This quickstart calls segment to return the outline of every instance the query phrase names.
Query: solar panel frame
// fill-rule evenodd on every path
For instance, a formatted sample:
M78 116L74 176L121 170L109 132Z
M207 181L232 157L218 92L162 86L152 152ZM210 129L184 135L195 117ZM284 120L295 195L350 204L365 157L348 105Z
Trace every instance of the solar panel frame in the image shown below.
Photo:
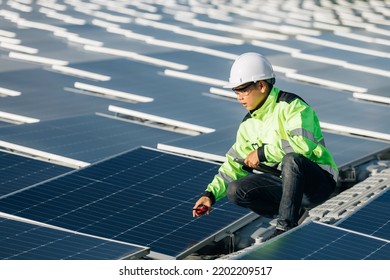
M69 231L30 221L4 215L0 214L0 259L17 260L91 260L136 259L143 257L148 254L149 248L137 245L120 242Z

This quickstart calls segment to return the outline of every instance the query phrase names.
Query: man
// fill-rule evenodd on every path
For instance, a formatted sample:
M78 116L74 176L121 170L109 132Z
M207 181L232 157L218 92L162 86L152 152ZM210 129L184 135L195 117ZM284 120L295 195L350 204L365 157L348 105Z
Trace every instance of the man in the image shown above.
M207 215L215 202L227 195L231 202L240 206L248 208L260 215L278 215L276 230L272 236L278 235L298 225L298 221L305 207L322 203L331 195L335 188L338 175L337 167L330 152L327 150L316 113L305 101L295 94L283 91L273 86L275 82L275 77L271 63L263 56L257 53L244 53L236 59L231 68L229 83L223 87L230 88L237 94L238 101L249 111L241 123L237 132L236 141L226 155L226 159L200 199L196 202L193 212L194 217L202 215L196 209L201 205L208 206ZM250 168L257 169L262 165L276 172L266 172L259 174L250 173ZM280 176L275 174L279 170Z

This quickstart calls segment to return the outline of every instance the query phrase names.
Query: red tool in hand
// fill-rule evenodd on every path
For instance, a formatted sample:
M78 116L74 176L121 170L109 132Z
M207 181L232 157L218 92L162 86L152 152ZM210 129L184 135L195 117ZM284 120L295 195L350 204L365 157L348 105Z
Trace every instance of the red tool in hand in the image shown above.
M196 214L200 215L198 216L205 214L209 209L209 207L205 205L201 204L197 206L197 208L192 209L195 210Z

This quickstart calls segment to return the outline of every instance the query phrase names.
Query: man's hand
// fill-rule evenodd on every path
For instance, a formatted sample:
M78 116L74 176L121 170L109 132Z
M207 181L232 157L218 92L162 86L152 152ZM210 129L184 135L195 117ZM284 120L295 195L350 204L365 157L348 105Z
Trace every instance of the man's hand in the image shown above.
M204 205L208 207L208 211L205 213L210 214L212 201L211 200L210 198L206 196L202 196L195 204L192 211L193 217L195 217L202 216L198 214L195 209L200 205Z
M252 168L254 168L258 167L259 163L259 159L258 157L257 150L255 150L248 154L249 155L245 158L244 162L246 165Z

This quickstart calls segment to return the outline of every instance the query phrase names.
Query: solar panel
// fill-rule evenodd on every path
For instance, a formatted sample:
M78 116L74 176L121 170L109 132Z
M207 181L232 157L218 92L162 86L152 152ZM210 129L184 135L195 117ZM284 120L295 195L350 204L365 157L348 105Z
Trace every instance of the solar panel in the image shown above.
M247 210L222 200L215 205L211 215L195 219L192 216L192 207L210 181L217 172L219 165L207 162L174 155L145 148L140 148L96 164L7 197L0 200L0 211L45 223L89 234L150 247L152 256L158 258L182 258L199 248L203 244L225 235L228 230L241 226L258 216Z
M144 95L155 97L155 102L139 104L126 104L124 108L136 110L145 113L158 115L162 117L177 119L183 121L217 129L223 129L233 124L239 124L246 112L243 107L234 100L218 99L210 97L210 94L202 95L202 89L197 89L189 91L184 94L181 86L178 87L179 83L185 86L188 82L184 83L179 78L177 84L171 81L163 83L162 85L172 85L173 89L169 90L170 94L166 96L163 90L159 91L159 95L144 93ZM322 122L334 124L360 129L388 134L389 128L388 123L375 121L378 117L386 119L390 118L390 112L386 106L382 106L374 103L360 102L350 102L350 94L324 87L301 83L286 79L282 75L278 75L276 86L283 90L296 93L300 96L314 108Z
M282 53L284 54L273 55L269 57L270 61L273 65L276 65L282 67L286 67L290 69L294 69L295 71L299 71L300 74L301 72L302 71L308 71L308 72L319 69L326 70L331 70L332 65L327 64L323 63L313 63L313 61L310 61L302 59L298 59L294 57L290 54Z
M0 104L0 110L11 113L36 118L42 121L50 120L72 116L77 116L85 114L92 114L98 111L105 111L109 103L107 99L81 94L66 92L63 87L72 87L74 83L80 79L41 69L26 69L28 70L10 71L2 73L2 86L14 89L23 93L17 98L4 98ZM127 102L120 102L116 101L120 104L124 104Z
M172 85L172 81L165 79L166 78L158 73L162 71L161 67L160 67L135 61L131 61L121 58L114 58L116 59L111 59L73 63L68 66L87 71L101 73L110 76L111 80L104 82L104 84L92 82L98 86L102 86L110 88L115 88L124 91L129 91L135 94L153 97L164 95L170 96L172 92L167 89L174 90L178 90Z
M272 239L246 253L241 254L235 259L254 260L259 260L263 259L274 260L364 260L390 260L390 243L384 240L371 237L354 232L331 226L314 222L309 222L274 239Z
M359 232L370 235L390 241L390 193L389 189L382 194L378 196L373 200L364 205L359 209L354 212L349 216L340 221L337 225L339 227Z
M341 68L334 66L332 67L323 68L317 69L303 69L299 71L299 74L307 75L315 78L322 79L345 84L352 85L356 87L360 87L368 89L369 93L372 89L382 88L388 84L384 77L366 72L359 71Z
M217 45L212 46L212 49L228 53L239 55L246 52L252 52L254 49L252 44L248 44L246 43L242 45L233 45L229 44ZM273 55L277 55L281 53L280 51L272 48L264 48L256 46L256 48L259 52L268 57L270 57ZM230 68L234 60L230 60L232 61L228 61L229 65L225 70L225 71L229 71ZM223 73L222 72L220 77L226 79L226 75L223 74L229 74L226 72ZM218 75L218 73L214 73L214 75Z
M360 40L353 39L334 34L333 32L327 32L329 33L324 33L320 36L316 38L318 38L323 40L327 40L331 42L336 42L340 44L343 44L351 46L369 50L374 50L387 52L389 48L385 45L379 44L373 44L372 42ZM366 58L360 58L363 59L368 59ZM360 29L357 30L360 31Z
M351 101L351 95L337 91L318 86L286 80L285 78L281 77L277 82L277 84L280 88L297 94L300 96L314 108L320 120L324 122L362 129L366 130L379 132L389 134L389 124L386 122L378 122L374 120L377 118L386 119L390 118L390 110L385 106L367 102Z
M378 58L378 56L372 56L351 51L347 50L332 48L328 48L324 47L324 48L317 49L305 51L305 53L322 56L335 59L344 60L350 63L356 64L360 64L364 65L364 61L367 59L374 58ZM377 64L380 65L382 64Z
M116 120L96 115L85 115L80 116L67 118L33 124L26 126L17 126L0 128L0 138L1 140L39 150L88 162L95 162L111 156L142 145L146 145L151 146L156 145L158 140L165 140L180 139L185 135L123 121Z
M1 63L1 67L0 71L1 73L11 71L17 71L25 69L35 69L40 67L34 64L21 61L17 61L11 60L5 57L6 56L1 56L0 59ZM12 83L14 89L15 86L16 85ZM0 52L3 52L1 49Z
M55 35L53 33L47 30L32 27L32 28L14 28L17 24L15 24L8 29L7 29L17 34L16 38L20 39L22 45L37 49L40 51L35 55L63 60L71 62L82 61L88 61L100 59L104 59L110 56L90 52L82 51L74 46L79 46L83 45L72 42L70 45L65 36ZM50 18L46 17L38 16L36 12L24 13L21 18L34 22L39 22L50 25L53 28L59 27L62 31L62 35L66 29L58 21L50 23ZM94 26L88 25L88 29ZM31 19L28 17L30 16L34 17ZM78 28L86 28L82 26Z
M388 149L389 147L388 143L367 138L360 138L346 135L336 134L328 132L323 132L326 144L326 145L333 154L336 164L340 167L344 166L356 160L371 156L376 153ZM217 130L216 132L200 135L193 137L189 137L177 140L176 139L164 142L164 144L181 148L190 149L202 152L224 156L234 142L236 134L237 126L230 126L229 128Z
M99 238L70 232L6 218L0 217L0 259L5 260L100 260L124 259L137 258L144 256L148 253L148 249L143 247Z
M16 155L4 152L0 152L0 197L10 193L24 188L68 172L73 169L62 166Z
M165 98L161 96L156 101L148 105L144 104L138 104L134 106L130 103L122 108L139 111L143 113L156 115L160 117L167 118L202 126L208 127L214 129L223 129L233 124L239 123L242 119L245 112L242 106L231 101L222 99L218 100L202 95L200 91L193 94L179 97L171 96ZM176 94L180 94L177 90ZM198 109L202 107L202 111Z

